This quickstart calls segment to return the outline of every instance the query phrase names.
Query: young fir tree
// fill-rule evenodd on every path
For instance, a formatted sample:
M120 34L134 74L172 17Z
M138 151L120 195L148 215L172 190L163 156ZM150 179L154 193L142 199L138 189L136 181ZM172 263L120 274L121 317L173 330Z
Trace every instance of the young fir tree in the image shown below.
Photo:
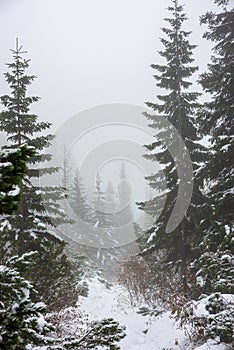
M26 71L29 65L29 61L23 58L24 51L19 47L17 40L16 50L12 50L13 56L13 63L8 64L9 72L5 73L6 80L9 85L11 90L11 94L2 96L1 101L4 108L0 115L0 130L7 133L10 144L19 147L24 144L34 147L38 152L35 156L31 158L27 176L21 181L20 186L22 193L18 211L14 215L0 219L3 220L8 219L12 229L6 229L3 233L4 238L1 243L7 245L7 254L1 258L6 260L8 256L19 255L33 251L37 251L38 255L33 264L24 277L31 279L37 288L39 292L40 297L46 301L48 293L46 286L50 285L50 294L55 298L59 293L59 289L62 288L61 277L71 275L70 265L63 252L65 243L58 238L48 229L48 225L56 225L66 222L66 218L59 206L59 200L64 196L61 188L52 186L44 188L38 186L37 182L38 178L44 174L52 174L58 169L39 165L41 161L48 161L52 158L50 154L40 154L50 143L54 136L50 134L45 136L41 134L46 130L50 128L50 123L42 122L38 122L38 117L30 112L31 104L39 100L37 96L27 96L27 89L36 77L27 75ZM41 195L44 192L46 203L46 211ZM45 269L41 270L41 263L43 260ZM55 258L54 252L58 253ZM64 275L64 267L66 271Z
M156 115L144 114L150 122L150 127L157 130L155 141L151 144L144 147L151 153L144 156L149 160L160 163L163 169L155 174L147 177L150 186L160 194L158 196L140 204L140 208L156 218L154 224L139 241L141 249L148 258L154 255L163 256L161 267L172 267L178 270L182 275L186 276L186 271L189 263L196 255L196 247L202 237L199 231L200 213L203 202L203 198L199 189L202 184L200 169L205 157L204 147L199 144L200 140L196 124L196 113L198 106L197 101L199 94L189 90L192 84L188 79L199 69L192 65L193 60L192 53L196 45L191 45L188 38L191 32L185 31L183 25L187 18L177 0L172 0L172 5L168 7L171 17L164 20L169 24L169 28L161 28L166 37L160 39L165 49L158 53L165 60L165 64L152 64L151 66L156 72L154 76L158 86L165 94L157 95L158 101L154 103L146 102L147 106L165 118L180 134L190 154L194 173L194 187L190 206L181 223L170 233L166 233L166 227L177 198L179 181L174 161L165 145L166 138L170 143L170 147L174 146L174 140L170 135L170 128L165 129L165 125L161 125ZM167 187L167 193L162 192L162 181L165 176ZM182 146L177 158L182 160L182 164L185 168ZM166 196L163 212L159 215L165 196Z
M73 182L70 187L69 194L69 202L72 209L75 215L79 218L86 223L92 223L93 221L93 215L94 215L92 210L89 206L86 201L86 195L85 190L82 179L79 173L79 171L77 168Z
M118 186L118 200L121 210L117 213L116 218L118 225L121 226L131 223L133 220L133 215L131 205L131 194L132 196L131 188L129 184L128 179L126 172L124 163L122 163L120 173L120 182Z
M58 168L42 166L43 162L49 161L53 155L41 153L42 151L49 146L55 135L49 134L45 136L40 134L50 128L51 124L46 122L38 122L38 117L34 114L30 113L31 104L39 100L38 96L27 96L27 89L36 77L25 74L30 62L21 56L25 53L19 45L17 40L16 50L11 50L13 55L13 63L7 64L9 72L5 73L6 82L8 83L11 90L11 95L7 95L1 96L1 101L4 109L1 113L0 124L0 130L4 132L8 135L8 141L12 144L18 146L25 144L32 146L37 150L38 154L31 159L27 178L21 183L22 191L22 197L16 222L19 231L24 231L31 227L35 219L45 224L57 224L65 222L64 216L60 210L58 200L62 199L62 193L61 188L52 186L45 189L45 193L47 201L46 211L41 198L43 188L38 186L36 179L45 174L50 174L58 171Z
M71 185L72 181L72 179L74 176L74 166L71 154L65 145L64 144L63 157L63 163L61 169L61 175L62 185L65 192L65 196L68 197L69 193L69 189Z
M96 177L95 188L94 198L93 202L95 210L94 216L95 222L95 227L107 228L111 226L111 223L109 219L108 215L105 211L105 204L106 206L105 199L105 194L102 190L102 181L100 177L99 172Z
M102 180L98 172L97 174L95 184L94 201L93 199L94 211L94 229L93 234L96 240L96 243L99 248L94 248L89 250L88 254L92 260L96 261L97 264L102 267L104 266L107 267L110 262L112 255L114 254L112 246L113 242L113 228L112 215L108 211L107 204L105 196L105 192L102 189ZM110 248L103 248L102 244L110 246Z
M68 191L68 199L69 207L71 211L71 216L74 222L70 225L66 225L69 237L72 238L73 242L78 242L83 245L87 245L92 244L92 233L93 227L96 222L95 214L95 210L89 206L86 200L86 193L84 185L78 169L77 170L74 177L70 187ZM80 246L80 247L82 251L82 246Z
M211 40L214 44L211 61L208 65L208 70L200 76L200 82L205 92L211 95L211 99L204 106L200 114L200 119L202 130L205 134L210 136L211 146L209 161L204 170L208 184L207 194L208 198L202 227L206 233L200 246L201 250L201 254L199 258L196 262L199 273L203 278L202 292L206 292L219 291L225 293L229 293L234 291L233 279L234 272L233 267L234 253L233 238L233 229L234 225L233 221L234 213L233 190L234 185L233 174L233 164L234 144L233 140L234 128L233 116L234 104L234 9L229 6L229 0L216 0L215 3L219 5L222 9L220 13L207 12L201 19L201 23L209 26L204 35L206 39Z
M106 207L108 211L109 215L109 218L111 222L113 227L117 226L116 211L116 196L113 185L112 185L111 181L109 181L105 192Z
M63 150L63 154L62 165L59 170L59 178L61 179L62 189L64 197L60 204L67 216L71 217L72 213L71 212L69 202L68 204L69 198L69 192L72 181L72 179L74 175L74 166L71 154L67 148L65 144L64 145ZM71 227L67 222L60 227L59 234L60 238L70 241L70 237ZM72 221L70 218L70 223L71 225Z

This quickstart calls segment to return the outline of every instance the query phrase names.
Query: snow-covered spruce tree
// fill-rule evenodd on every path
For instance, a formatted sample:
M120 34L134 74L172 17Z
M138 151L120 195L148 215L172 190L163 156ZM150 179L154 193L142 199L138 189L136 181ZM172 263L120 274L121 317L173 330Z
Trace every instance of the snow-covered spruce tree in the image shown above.
M69 319L62 318L62 324L55 323L55 328L45 320L45 304L40 302L34 303L31 298L31 294L36 293L29 281L22 277L18 270L23 271L31 268L31 261L36 257L34 252L20 256L22 257L15 256L9 259L4 265L0 264L0 349L5 350L24 350L29 347L36 346L45 345L44 349L92 349L98 346L104 346L108 349L119 349L116 343L125 336L124 327L120 327L118 323L111 319L106 319L88 324L86 330L84 326L85 318L78 310L73 308L68 308L58 313L53 313L58 320L59 315L70 315ZM1 194L0 201L1 215L8 214L12 214L17 208L20 194L18 188L20 181L27 171L26 163L35 153L33 149L25 145L14 149L6 149L0 153L0 186ZM61 337L61 327L66 328L70 331ZM10 224L5 220L2 224L10 229ZM74 320L81 326L75 325L75 332L74 329ZM74 315L81 315L79 321ZM75 311L70 314L70 309ZM66 293L71 292L66 289Z
M71 184L68 194L69 196L69 203L75 215L79 218L86 223L94 223L94 212L89 206L87 203L85 190L82 179L79 172L79 169L77 169L72 183Z
M121 326L117 322L110 318L92 322L89 321L87 315L83 314L78 308L67 308L57 313L52 313L49 315L49 321L55 326L55 330L50 336L55 340L53 346L45 347L45 350L77 349L82 350L104 348L102 349L116 350L120 349L118 343L125 335L125 327Z
M210 136L211 146L208 162L203 170L206 181L206 192L207 200L204 207L204 212L200 226L204 233L203 239L199 246L199 255L192 265L196 272L197 285L199 286L200 296L195 308L190 304L183 305L180 319L185 322L189 322L197 333L229 344L234 341L233 325L234 319L234 303L233 298L234 286L233 282L234 272L233 237L233 167L232 162L234 129L233 124L233 78L234 66L233 62L234 10L229 8L229 0L217 0L214 2L222 7L221 13L207 12L201 19L201 24L207 24L208 28L204 35L205 38L214 42L213 55L207 71L200 76L200 82L205 92L211 95L209 102L205 103L200 113L200 123L203 133ZM197 309L203 310L197 316ZM193 311L187 312L191 306Z
M7 95L1 96L1 101L3 106L3 110L0 114L0 130L6 133L8 137L9 144L18 147L24 144L32 146L37 150L37 154L31 158L27 176L21 181L20 186L22 193L18 211L14 215L0 219L3 220L8 219L12 229L5 229L2 234L4 238L1 244L5 242L8 248L7 252L8 254L0 258L6 260L8 256L19 255L32 251L38 251L37 259L34 260L30 270L27 271L25 277L31 280L38 291L38 295L47 302L48 290L55 301L60 288L62 288L61 280L63 276L71 275L70 266L69 262L63 252L65 243L53 235L53 232L48 230L48 225L56 225L66 222L66 218L59 206L59 200L63 195L61 188L52 186L44 188L38 186L37 181L40 175L54 173L58 168L44 167L40 169L40 163L42 158L40 153L49 145L54 136L50 134L44 136L43 132L50 128L50 123L42 122L38 122L38 117L30 112L31 104L39 99L37 96L27 96L27 90L29 86L33 81L35 77L27 75L26 72L30 62L22 57L24 53L17 43L16 50L12 50L13 56L13 62L8 64L9 72L5 73L6 80L11 90L11 94ZM41 195L42 191L45 191L47 212L46 210ZM51 158L51 154L43 154L43 161L49 161ZM41 265L43 261L44 270ZM50 285L49 289L46 287Z
M52 330L52 326L47 323L44 318L45 306L43 303L34 303L31 299L31 292L33 292L33 288L29 281L28 281L21 276L18 270L26 269L29 267L29 259L33 258L32 254L26 255L19 257L15 257L8 260L6 264L0 263L0 349L5 350L25 349L27 345L32 344L37 345L45 343L44 335ZM14 149L6 149L0 152L0 193L1 191L0 201L1 215L7 214L10 215L18 208L18 202L21 194L19 188L20 182L22 178L26 173L27 169L26 162L33 156L35 156L35 151L25 145ZM1 238L1 231L4 226L9 226L9 222L5 220L0 227L0 240Z
M7 148L3 149L0 153L0 170L1 174L0 179L0 215L7 214L12 214L18 208L18 204L20 197L20 190L19 186L21 182L22 176L27 173L27 168L26 163L31 157L35 155L35 150L31 147L30 148L25 145L18 148Z
M111 182L112 181L109 181L106 188L105 194L105 198L106 206L108 210L109 216L109 218L111 222L113 227L115 227L118 225L115 211L116 211L116 194L114 190L114 188Z
M192 317L191 324L203 326L205 335L215 339L219 338L222 342L229 343L234 341L233 325L234 319L234 304L233 300L234 286L234 276L233 217L233 189L234 185L233 176L233 163L232 158L234 150L233 138L234 130L233 116L234 96L234 10L229 4L229 0L214 0L222 9L219 13L207 12L201 19L201 23L209 26L204 35L205 38L214 42L213 53L207 71L200 76L200 82L205 92L210 94L210 100L205 104L200 113L200 123L203 132L210 137L211 149L209 160L204 169L207 182L206 190L208 199L204 208L204 216L201 226L204 232L204 236L200 246L199 257L192 263L197 272L196 276L201 295L199 302L206 307L206 312L202 315Z
M63 153L63 160L61 169L61 173L62 185L65 191L66 196L68 196L70 185L71 187L72 180L74 176L74 163L71 154L67 148L65 144L64 146Z
M103 182L98 172L97 174L95 184L95 191L93 195L94 216L94 224L93 235L96 235L96 244L98 244L98 248L91 248L92 246L88 249L88 255L90 259L95 261L102 269L104 265L106 270L111 270L113 267L113 261L117 261L116 260L118 254L115 246L117 242L113 236L114 230L114 215L110 212L110 208L108 207L110 203L106 199L105 193L102 188L103 186Z
M52 135L43 136L38 133L50 128L51 124L37 121L38 117L35 115L30 113L30 107L32 103L38 101L39 97L35 96L29 97L26 95L28 86L32 83L36 76L28 76L25 72L29 65L29 60L23 59L21 55L26 53L22 51L22 47L18 48L18 43L16 49L17 50L11 50L13 54L13 63L7 64L9 72L5 73L6 82L7 82L11 90L11 95L7 95L1 96L1 101L4 109L1 113L0 127L2 131L7 133L10 143L19 146L24 143L34 147L39 152L48 147L50 142L55 137ZM37 217L42 222L49 222L49 215L46 216L42 207L41 199L39 193L35 193L37 188L31 184L32 177L39 178L39 165L36 169L35 165L28 172L28 185L26 188L26 184L22 184L24 194L20 203L20 208L21 218L20 222L23 231L27 224L26 218L31 216L30 208L37 208L38 213ZM40 163L42 159L40 154L37 154L30 162L34 165ZM53 168L48 169L42 169L41 174L43 171L52 173L58 169ZM43 155L44 160L51 160L51 155Z
M208 70L200 76L200 82L205 92L211 95L211 100L205 104L200 115L200 122L202 130L205 134L210 136L211 146L211 150L208 163L204 169L208 184L207 192L208 200L206 207L206 213L208 213L204 219L202 226L206 234L201 245L201 256L196 262L200 277L203 277L203 283L202 288L203 292L219 291L225 293L234 293L233 276L234 278L234 259L233 255L234 251L233 241L234 221L233 223L234 212L233 189L234 185L233 174L233 164L234 144L233 140L234 128L233 116L234 106L234 10L229 4L229 0L216 0L215 3L219 5L222 9L220 13L208 12L201 17L201 23L208 26L207 30L204 35L206 39L211 40L214 44L211 61L208 65Z
M115 203L114 203L116 199L116 196L113 185L111 181L109 181L106 188L105 196L106 200L109 204L109 207L111 204L113 211L115 208Z
M25 145L15 148L6 148L0 152L0 215L9 215L14 213L18 208L18 203L20 199L21 194L20 189L21 180L23 176L27 174L27 166L26 162L31 158L29 157L35 156L35 152L33 148ZM4 232L12 228L8 220L2 219L0 223L0 261L2 262L3 257L7 256L9 248L9 239L8 235L4 237Z
M118 190L118 198L119 204L121 208L121 211L117 213L116 218L118 225L121 226L125 225L132 222L133 220L133 215L131 205L131 196L132 194L125 168L124 161L121 166L120 175L120 181L118 185L117 192Z
M33 287L29 281L22 277L18 270L21 270L29 268L29 261L30 255L25 254L21 257L16 256L8 260L7 265L0 265L0 349L5 350L24 350L29 345L44 345L47 341L45 335L52 331L53 327L45 320L44 316L46 311L44 303L40 302L34 303L31 298L31 293L34 292Z
M118 322L114 321L111 317L107 319L104 319L100 321L96 321L91 324L90 330L88 330L86 334L82 339L77 341L77 345L81 347L82 350L91 349L98 349L99 347L103 347L109 350L119 350L118 342L126 336L125 331L125 327L119 326Z
M192 65L193 60L193 49L197 46L191 45L188 38L191 32L183 30L183 24L187 19L182 6L178 5L178 0L172 0L172 4L168 9L172 16L164 20L170 25L162 30L166 37L160 38L165 49L158 53L165 60L165 64L152 64L151 66L156 72L154 76L158 86L165 94L157 95L158 102L152 103L147 101L146 105L153 110L155 114L144 114L150 122L149 126L157 131L154 142L144 147L150 152L145 157L153 162L157 162L164 168L155 174L147 177L150 186L159 192L158 196L140 204L140 209L157 218L154 224L139 240L140 248L146 259L152 260L151 265L160 258L160 266L165 269L173 267L182 277L184 291L188 292L186 277L186 272L190 263L196 256L196 248L201 239L201 233L199 229L200 215L203 203L203 197L199 189L202 184L202 179L200 175L200 170L205 159L205 148L201 146L196 121L199 94L190 90L192 83L188 80L198 68ZM190 154L194 173L194 187L190 206L181 223L170 233L166 233L166 226L177 198L179 181L175 164L165 144L166 139L171 142L171 148L175 141L170 135L170 128L165 129L165 125L160 124L156 113L165 118L180 134ZM177 158L181 160L185 172L187 165L184 160L182 146ZM167 187L167 193L162 191L162 180L165 176ZM163 211L160 216L161 204L166 196L166 200Z
M105 204L106 206L105 199L105 194L102 189L102 180L100 177L99 172L96 177L95 186L94 198L93 202L95 210L94 215L95 227L107 228L111 226L111 223L109 219L108 215L105 211Z

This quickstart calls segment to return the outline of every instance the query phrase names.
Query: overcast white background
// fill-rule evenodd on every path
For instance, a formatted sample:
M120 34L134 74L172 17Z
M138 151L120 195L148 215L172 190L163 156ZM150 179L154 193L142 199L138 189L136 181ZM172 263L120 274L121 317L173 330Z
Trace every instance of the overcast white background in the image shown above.
M41 96L41 100L33 105L31 110L39 116L40 120L53 122L52 130L57 134L57 128L75 114L94 106L116 102L132 104L144 107L144 101L155 101L157 93L165 93L158 89L152 76L154 72L149 65L153 63L165 63L157 52L163 49L160 39L163 35L161 28L170 25L162 19L171 15L166 9L171 4L171 0L66 0L0 0L0 29L2 34L0 44L1 53L0 66L0 95L10 92L2 73L7 71L6 63L12 62L11 48L15 48L15 38L19 37L19 42L28 53L25 57L31 59L29 74L35 74L37 78L29 89L28 94ZM139 146L136 155L125 161L126 170L132 188L133 202L145 199L146 194L145 169L139 168L139 158L145 152L141 144L152 142L146 131L144 141L136 134L136 127L121 129L112 126L107 135L106 129L95 128L95 134L86 134L86 137L73 143L71 152L76 164L80 169L83 158L93 152L98 156L98 148L103 143L109 150L112 146L110 140L118 138L130 142L135 141ZM194 85L191 89L201 91L201 87L196 82L198 75L205 70L211 54L211 43L202 38L205 28L200 26L199 17L209 10L216 9L212 0L182 0L179 4L183 4L189 20L185 22L185 29L191 31L190 42L199 46L194 50L195 65L199 65L199 72L193 76ZM113 155L108 164L100 165L104 188L110 179L116 188L119 180L119 173L122 161ZM118 152L125 160L126 142ZM66 146L70 146L69 132L66 136ZM77 128L86 122L81 116ZM157 164L151 163L153 167L152 172L157 171ZM93 193L92 185L86 183L86 187ZM99 115L94 116L99 121Z
M169 0L162 1L156 0L66 0L0 0L1 53L0 72L0 95L9 91L2 73L6 71L5 63L11 61L11 54L9 49L15 47L15 38L19 36L19 41L28 52L27 58L31 58L30 72L38 77L30 89L30 93L41 96L41 100L33 106L33 111L39 115L40 119L52 122L55 127L61 125L63 121L79 111L99 104L115 102L126 102L143 106L145 101L153 101L157 92L152 75L153 71L148 65L162 61L157 52L162 48L159 38L163 35L160 29L164 24L163 19L169 15L165 8L171 4ZM196 63L200 68L200 72L204 71L210 56L210 44L202 37L205 27L199 25L199 16L214 7L213 0L183 0L188 17L186 28L192 30L191 42L200 46L195 50Z

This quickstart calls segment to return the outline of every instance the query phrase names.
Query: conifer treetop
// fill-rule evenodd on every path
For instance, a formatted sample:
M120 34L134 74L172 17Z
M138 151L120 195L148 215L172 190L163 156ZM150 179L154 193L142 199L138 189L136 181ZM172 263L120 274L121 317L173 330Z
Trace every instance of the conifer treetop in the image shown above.
M9 71L3 74L11 90L11 94L1 96L1 102L4 108L3 112L1 114L0 130L5 132L9 135L8 140L20 146L23 143L36 146L36 148L40 150L44 148L54 137L53 135L48 135L37 140L36 145L30 142L33 134L50 128L52 123L46 122L37 122L38 116L29 112L31 104L39 100L39 96L27 96L27 90L37 76L33 75L27 75L25 72L29 66L30 59L23 58L23 55L27 53L27 51L23 51L23 46L19 46L17 38L16 40L16 48L11 50L13 57L13 62L7 64Z

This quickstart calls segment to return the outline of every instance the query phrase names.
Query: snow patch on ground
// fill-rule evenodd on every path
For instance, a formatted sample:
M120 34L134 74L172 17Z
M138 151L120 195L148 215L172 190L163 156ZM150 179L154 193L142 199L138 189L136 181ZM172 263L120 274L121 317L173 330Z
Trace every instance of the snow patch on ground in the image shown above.
M89 281L89 292L88 297L79 297L79 303L81 310L88 314L90 320L99 320L103 318L112 317L122 325L126 325L126 330L127 336L119 343L121 350L193 350L227 350L228 348L221 344L217 345L214 341L209 341L201 346L195 348L193 344L188 345L188 339L185 334L184 330L179 329L178 324L175 320L171 318L169 311L156 318L148 316L143 316L137 313L138 308L131 305L127 290L119 285L115 285L108 289L97 277Z

